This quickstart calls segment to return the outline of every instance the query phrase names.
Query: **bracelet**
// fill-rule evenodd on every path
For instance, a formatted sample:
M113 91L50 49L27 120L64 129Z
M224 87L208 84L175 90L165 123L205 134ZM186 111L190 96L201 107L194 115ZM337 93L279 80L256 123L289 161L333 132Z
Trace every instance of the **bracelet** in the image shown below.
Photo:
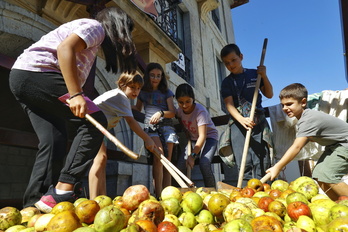
M197 154L193 152L189 155L195 159L197 156Z
M161 117L165 116L164 115L164 111L162 110L159 112L161 113Z
M69 101L70 100L75 97L81 95L85 94L84 93L83 90L82 92L79 92L69 97Z

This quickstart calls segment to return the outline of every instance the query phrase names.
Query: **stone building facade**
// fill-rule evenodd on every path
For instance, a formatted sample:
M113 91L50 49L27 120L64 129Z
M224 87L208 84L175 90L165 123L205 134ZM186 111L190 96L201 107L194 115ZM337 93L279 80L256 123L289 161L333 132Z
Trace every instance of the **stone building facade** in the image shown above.
M221 81L226 76L226 71L219 57L219 52L223 46L234 41L233 27L231 17L231 7L241 1L223 0L156 0L155 5L158 12L158 18L154 19L139 9L129 0L80 1L76 0L0 0L0 93L1 99L0 136L0 205L17 204L21 199L30 175L36 152L37 139L28 119L10 92L8 86L8 76L11 66L18 55L27 47L49 31L66 22L79 18L93 16L101 7L117 6L127 12L133 19L135 23L135 30L133 36L139 55L139 64L145 64L149 62L158 62L164 66L168 79L170 89L174 92L176 87L182 83L187 82L193 86L195 90L197 101L205 106L213 117L225 114L222 109L219 91ZM153 192L151 179L152 175L151 167L146 160L142 141L128 128L125 122L121 121L113 132L119 140L132 150L142 155L139 160L134 161L118 153L108 161L107 169L108 195L113 197L122 194L127 186L137 184L144 184ZM103 59L98 56L95 79L95 90L100 94L116 86L117 76L105 72ZM213 165L217 181L227 179L221 164L217 163ZM202 186L202 180L198 167L193 169L192 178L197 186ZM108 146L110 153L118 149L109 141ZM176 150L185 145L185 138L180 136L180 145ZM87 186L87 177L83 182Z

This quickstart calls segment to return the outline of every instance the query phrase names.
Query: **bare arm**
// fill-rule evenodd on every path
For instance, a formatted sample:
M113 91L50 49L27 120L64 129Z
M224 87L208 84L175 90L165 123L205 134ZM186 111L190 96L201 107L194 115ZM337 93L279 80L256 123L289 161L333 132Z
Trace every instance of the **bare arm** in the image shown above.
M271 180L273 180L278 176L280 172L287 164L293 160L300 151L308 142L309 141L307 137L298 137L300 138L296 138L294 142L290 148L289 148L281 159L280 161L279 161L272 167L267 170L266 169L266 173L270 173L271 175Z
M151 124L156 124L160 122L161 117L168 118L173 118L175 115L175 109L173 99L174 98L170 97L166 99L168 100L167 101L168 109L167 111L163 111L163 115L162 117L162 112L160 111L157 112L152 115L149 122Z
M271 83L270 82L266 73L266 67L264 66L258 66L257 69L257 73L260 74L264 84L260 89L264 96L268 98L272 98L273 96L273 88Z
M141 128L139 124L134 118L130 116L125 116L127 117L124 117L126 121L132 130L140 137L144 140L146 148L151 151L153 151L155 147L156 147L154 142L150 136Z
M76 60L76 54L86 48L86 43L80 37L75 34L70 34L66 39L61 42L57 48L57 54L60 67L61 71L69 93L71 96L77 93L82 92L82 86L78 78ZM80 94L70 100L69 106L74 115L83 118L85 115L87 108L86 103L84 99Z
M238 121L245 129L254 128L252 127L256 124L250 118L242 116L234 105L233 98L234 97L230 96L224 99L224 102L228 111L234 119Z
M207 136L207 125L203 125L198 127L198 133L199 135L194 148L193 148L192 152L198 154L201 150L206 140ZM188 154L189 156L187 160L188 164L189 165L190 165L192 169L194 165L194 161L193 157Z

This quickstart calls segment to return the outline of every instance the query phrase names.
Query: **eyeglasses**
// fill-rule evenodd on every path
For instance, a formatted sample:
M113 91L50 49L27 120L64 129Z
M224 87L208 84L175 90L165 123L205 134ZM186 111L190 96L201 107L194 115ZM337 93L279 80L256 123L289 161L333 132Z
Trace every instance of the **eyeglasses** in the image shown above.
M160 79L163 77L161 75L157 75L157 76L154 74L150 74L150 76L149 74L150 78L155 79Z

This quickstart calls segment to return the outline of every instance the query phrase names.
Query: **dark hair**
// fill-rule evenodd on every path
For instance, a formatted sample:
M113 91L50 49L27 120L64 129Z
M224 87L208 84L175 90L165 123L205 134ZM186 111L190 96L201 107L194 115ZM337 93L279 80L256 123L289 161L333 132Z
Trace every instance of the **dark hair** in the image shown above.
M146 68L146 69L144 73L144 85L142 89L143 90L149 92L153 91L150 79L150 72L155 69L157 69L161 71L162 72L161 77L160 84L159 82L158 88L162 93L166 93L168 90L168 85L164 70L162 66L158 63L149 63Z
M105 31L105 36L104 40L101 45L105 56L106 64L106 70L115 73L119 71L124 72L124 71L133 72L136 70L136 49L131 37L131 34L134 27L134 23L130 17L122 10L116 7L111 7L101 10L97 15L95 19L101 23Z
M235 52L237 56L240 56L241 54L241 52L239 48L236 44L229 44L225 46L224 46L221 51L220 54L220 58L222 59L228 55L233 52Z
M181 84L176 88L175 97L177 99L181 97L189 97L193 99L193 102L195 102L195 95L193 89L189 84L185 83Z
M137 71L131 73L127 72L123 72L120 76L117 82L118 88L119 88L123 91L124 91L126 87L132 84L137 84L141 87L143 86L144 82L143 78L139 72Z
M300 101L305 98L307 99L308 97L308 92L305 86L299 83L294 83L292 84L291 84L282 89L279 95L280 100L284 98L293 98L299 101Z

